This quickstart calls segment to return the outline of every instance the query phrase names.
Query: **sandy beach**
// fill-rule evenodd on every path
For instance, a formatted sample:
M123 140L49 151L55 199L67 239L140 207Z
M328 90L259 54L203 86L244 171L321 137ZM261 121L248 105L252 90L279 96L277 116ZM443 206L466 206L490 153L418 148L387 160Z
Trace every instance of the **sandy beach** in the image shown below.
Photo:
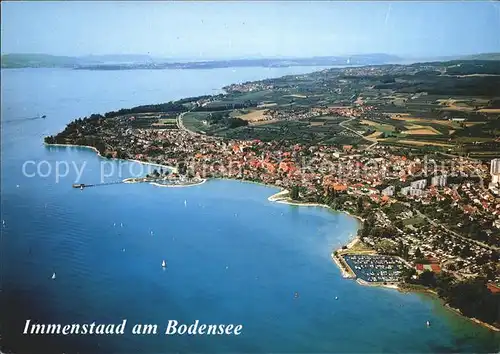
M387 284L376 282L368 282L363 280L359 278L357 278L356 281L359 284L365 286L378 287L382 287L397 290L399 290L399 286L397 284L393 283L387 283Z
M360 238L356 236L354 239L353 239L346 245L347 249L349 249L353 247L354 245L360 241Z

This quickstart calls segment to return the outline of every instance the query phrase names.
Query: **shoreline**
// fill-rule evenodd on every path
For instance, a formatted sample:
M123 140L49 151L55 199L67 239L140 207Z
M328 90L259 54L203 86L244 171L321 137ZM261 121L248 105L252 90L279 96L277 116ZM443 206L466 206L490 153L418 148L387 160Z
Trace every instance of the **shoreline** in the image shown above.
M448 304L444 303L444 307L450 310L460 316L468 319L473 322L477 324L485 327L495 332L500 332L500 328L497 327L488 323L482 321L476 318L463 315L460 310L452 307Z
M158 183L156 182L151 182L148 184L153 185L159 187L173 188L177 188L188 187L196 186L204 184L207 180L208 179L202 179L200 182L182 185L177 185L173 184L171 185Z
M282 190L268 197L268 201L285 204L296 206L317 207L326 208L331 210L335 212L344 213L356 219L360 222L364 222L364 219L359 216L351 214L350 212L344 210L340 210L334 209L329 206L325 204L316 203L312 203L296 202L285 199L278 198L283 194L289 193L289 191L276 186L268 185L276 188L280 188Z
M335 254L335 252L332 252L331 257L334 262L338 267L341 271L343 279L356 279L357 277L355 273L350 268L342 257L340 254L340 256ZM347 266L343 266L342 262L346 263Z
M91 146L71 144L51 144L43 142L44 145L50 147L50 146L65 147L74 147L90 149L94 151L101 158L107 160L119 160L123 161L139 163L141 164L159 167L168 169L175 173L178 173L177 168L172 166L164 165L146 161L142 161L135 159L108 158L101 155L100 153L95 147Z
M358 284L363 286L382 287L397 290L402 293L409 292L420 292L437 297L442 302L444 306L464 318L466 318L477 324L496 332L500 332L500 328L495 327L495 326L464 315L457 309L453 308L444 302L436 293L429 289L416 290L412 289L406 289L402 288L396 284L372 284L356 277L356 273L352 270L342 257L342 253L351 248L360 240L357 235L346 245L346 249L341 248L331 253L331 258L341 271L343 278L348 279L355 279ZM256 184L281 189L280 191L268 197L268 201L296 206L317 207L327 208L333 211L345 213L362 223L366 220L360 217L343 210L336 210L325 204L293 202L285 199L280 199L280 196L290 192L280 187L260 182L246 180L242 179L220 178L211 178L214 179L236 181ZM95 147L89 146L70 144L49 144L44 142L44 145L49 146L72 147L86 148L94 150L100 158L107 159L106 157L103 157ZM161 167L177 172L175 167L148 162L132 159L124 159L112 158L112 160L119 160L130 161L143 164ZM204 179L201 182L193 185L179 186L170 186L157 184L150 182L151 185L155 185L161 187L188 187L205 183L209 179ZM347 265L347 268L344 267L338 257ZM138 182L125 182L126 178L123 183L140 183Z
M437 292L431 289L423 287L419 288L411 288L399 287L399 291L402 293L419 293L425 296L431 297L440 302L443 307L453 312L457 315L461 317L469 320L477 324L487 328L495 332L500 332L500 328L488 323L482 321L476 318L463 315L459 309L452 307L441 298L439 296Z
M130 177L132 178L127 178L122 180L123 183L128 184L147 183L158 187L177 188L196 186L203 184L208 181L206 180L208 179L203 179L200 181L195 183L183 184L165 184L159 183L156 181L145 181L140 179L142 178L136 178Z
M384 284L379 282L375 282L371 283L357 277L356 282L359 284L363 286L374 287L381 287L396 290L400 290L400 287L395 283L390 283Z

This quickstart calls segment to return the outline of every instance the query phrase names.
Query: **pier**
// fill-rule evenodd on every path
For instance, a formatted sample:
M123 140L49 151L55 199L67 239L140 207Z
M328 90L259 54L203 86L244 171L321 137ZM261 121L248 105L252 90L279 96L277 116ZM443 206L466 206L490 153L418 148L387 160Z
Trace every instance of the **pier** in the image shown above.
M121 181L116 181L114 182L107 182L92 184L82 184L84 183L77 184L73 184L72 187L75 188L79 188L81 189L90 187L94 187L110 185L122 184L125 182Z
M186 187L191 186L195 186L204 183L207 179L203 179L185 180L184 178L172 180L173 179L167 180L164 178L156 178L147 177L143 178L128 178L121 181L106 182L90 184L78 183L73 184L72 187L76 189L82 189L90 187L106 186L119 184L136 183L152 183L158 186L176 187L180 187L184 186Z

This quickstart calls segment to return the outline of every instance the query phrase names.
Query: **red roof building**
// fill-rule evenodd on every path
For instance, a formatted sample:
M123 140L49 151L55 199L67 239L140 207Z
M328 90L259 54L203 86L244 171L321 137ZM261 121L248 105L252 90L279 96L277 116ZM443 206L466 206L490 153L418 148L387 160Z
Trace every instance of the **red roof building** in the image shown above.
M426 270L436 273L436 274L441 272L441 269L439 265L437 264L416 264L415 267L416 270L419 274L425 271Z
M490 283L489 284L488 282L487 287L491 292L495 294L500 293L500 287L497 286L497 285Z

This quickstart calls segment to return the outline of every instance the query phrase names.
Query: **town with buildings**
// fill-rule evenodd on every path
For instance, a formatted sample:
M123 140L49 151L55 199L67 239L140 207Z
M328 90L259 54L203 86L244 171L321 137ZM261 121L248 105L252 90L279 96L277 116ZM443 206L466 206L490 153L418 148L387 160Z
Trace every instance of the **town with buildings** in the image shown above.
M367 104L358 94L350 97L351 105L268 106L258 120L249 122L234 129L240 132L268 120L280 123L309 121L311 126L316 118L341 122L331 126L337 137L361 139L349 144L342 144L342 140L329 144L307 138L306 128L298 140L281 138L282 130L275 130L278 138L264 139L255 136L248 138L236 138L228 135L202 132L189 125L188 114L202 107L200 115L208 109L210 114L202 117L206 126L217 110L211 104L221 101L221 97L193 99L180 105L169 104L170 111L158 113L129 110L79 119L71 123L58 135L46 138L46 143L71 144L95 147L103 157L145 161L176 168L148 178L194 183L210 178L227 178L252 181L280 187L288 193L280 195L282 200L303 203L319 203L357 216L363 221L357 237L358 245L351 250L339 250L335 255L336 261L366 283L387 284L407 283L415 286L438 287L440 295L453 304L457 295L449 289L451 285L479 280L498 307L500 288L500 158L474 158L467 154L455 155L448 149L440 149L441 139L433 146L387 144L374 133L392 133L387 124L373 118L374 114L382 115L376 104ZM225 89L230 93L244 94L274 90L272 83L266 81L234 85ZM350 68L341 74L346 76L387 75L387 70L372 67L357 70ZM439 123L454 129L456 123L444 120L437 123L431 120L433 125L426 128L421 122L406 130L439 130ZM229 124L243 120L234 104L231 112L223 112L220 119ZM422 70L422 67L407 69L398 66L389 72ZM370 133L358 128L361 123L375 127ZM485 315L481 320L498 325L498 321ZM445 274L448 287L443 291L441 274ZM291 126L280 127L287 134L294 134ZM258 101L254 107L269 105L268 101ZM288 89L280 88L278 94L289 93ZM486 149L495 150L495 145L487 145ZM354 252L361 245L363 251Z

